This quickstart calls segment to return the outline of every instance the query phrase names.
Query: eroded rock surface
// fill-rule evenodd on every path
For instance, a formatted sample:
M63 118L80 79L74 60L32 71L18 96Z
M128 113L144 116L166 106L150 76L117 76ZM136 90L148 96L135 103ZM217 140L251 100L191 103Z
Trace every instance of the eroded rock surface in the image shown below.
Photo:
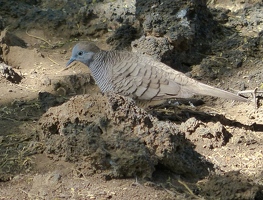
M205 123L193 117L180 125L180 131L186 134L186 138L187 138L200 147L211 149L212 149L224 146L228 143L229 140L232 136L224 127L220 122L215 123L211 122Z
M8 80L12 82L17 83L21 81L22 77L17 74L12 68L12 67L7 65L4 63L0 63L0 74Z
M162 165L176 173L192 177L208 175L207 169L213 167L208 162L204 161L201 155L194 151L193 146L190 141L186 139L179 126L170 122L165 122L159 121L142 109L137 107L132 100L118 95L111 94L107 97L99 94L94 96L86 95L82 95L71 98L69 101L60 106L51 108L45 113L39 121L39 127L41 134L41 140L44 140L46 144L46 152L55 155L68 161L81 163L81 166L86 165L86 168L95 172L99 170L110 170L109 174L114 177L123 177L140 176L146 178L151 177L157 165Z

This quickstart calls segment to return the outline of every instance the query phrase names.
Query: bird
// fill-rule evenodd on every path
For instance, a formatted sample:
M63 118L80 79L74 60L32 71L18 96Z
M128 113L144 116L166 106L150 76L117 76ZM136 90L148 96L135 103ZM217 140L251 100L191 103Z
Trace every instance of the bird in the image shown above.
M78 61L88 66L95 81L102 93L114 93L134 99L144 105L144 107L161 104L169 99L191 98L195 95L202 95L222 98L244 102L249 101L245 98L224 90L213 87L195 80L187 76L181 72L175 70L163 63L156 60L150 56L142 54L126 51L111 50L107 51L101 49L93 43L84 41L78 43L73 47L71 56L69 61L67 62L66 67L75 61Z

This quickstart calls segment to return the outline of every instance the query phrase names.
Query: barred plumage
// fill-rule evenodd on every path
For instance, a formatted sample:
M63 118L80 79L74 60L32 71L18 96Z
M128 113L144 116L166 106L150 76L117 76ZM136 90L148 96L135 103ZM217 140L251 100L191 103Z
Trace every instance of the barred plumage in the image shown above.
M247 99L234 94L202 83L190 78L162 63L155 60L149 56L141 55L135 53L123 51L105 51L98 48L95 44L86 42L80 42L73 48L71 60L67 64L67 66L74 61L79 61L85 64L89 67L96 82L102 92L112 92L133 98L137 100L151 102L154 104L163 100L173 98L189 98L196 94L213 96L223 98L240 101L247 101Z

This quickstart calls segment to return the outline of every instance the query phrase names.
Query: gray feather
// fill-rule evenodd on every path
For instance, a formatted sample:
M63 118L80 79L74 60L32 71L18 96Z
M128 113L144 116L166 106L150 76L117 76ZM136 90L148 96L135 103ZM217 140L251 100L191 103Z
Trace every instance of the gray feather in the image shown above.
M151 57L123 51L106 51L100 50L95 44L83 42L76 45L73 49L72 56L68 64L76 60L86 64L91 70L93 76L97 84L100 88L102 92L112 92L126 96L128 96L138 100L157 101L173 98L189 98L196 94L201 95L206 95L223 98L240 101L246 101L248 100L237 95L202 83L190 78L179 72L160 62L156 61Z

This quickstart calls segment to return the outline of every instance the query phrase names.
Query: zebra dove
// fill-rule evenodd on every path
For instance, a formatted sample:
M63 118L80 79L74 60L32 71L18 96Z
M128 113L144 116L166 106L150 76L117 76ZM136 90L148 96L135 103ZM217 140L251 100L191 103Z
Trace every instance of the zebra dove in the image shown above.
M74 46L71 57L66 66L68 66L74 61L80 61L89 67L97 85L103 93L111 92L130 97L141 102L148 102L146 106L159 104L163 102L167 99L178 98L189 98L196 94L201 95L205 95L223 98L240 101L247 101L247 99L229 92L204 84L188 77L182 73L175 70L164 64L153 59L152 57L126 51L106 51L102 50L93 43L81 42Z

